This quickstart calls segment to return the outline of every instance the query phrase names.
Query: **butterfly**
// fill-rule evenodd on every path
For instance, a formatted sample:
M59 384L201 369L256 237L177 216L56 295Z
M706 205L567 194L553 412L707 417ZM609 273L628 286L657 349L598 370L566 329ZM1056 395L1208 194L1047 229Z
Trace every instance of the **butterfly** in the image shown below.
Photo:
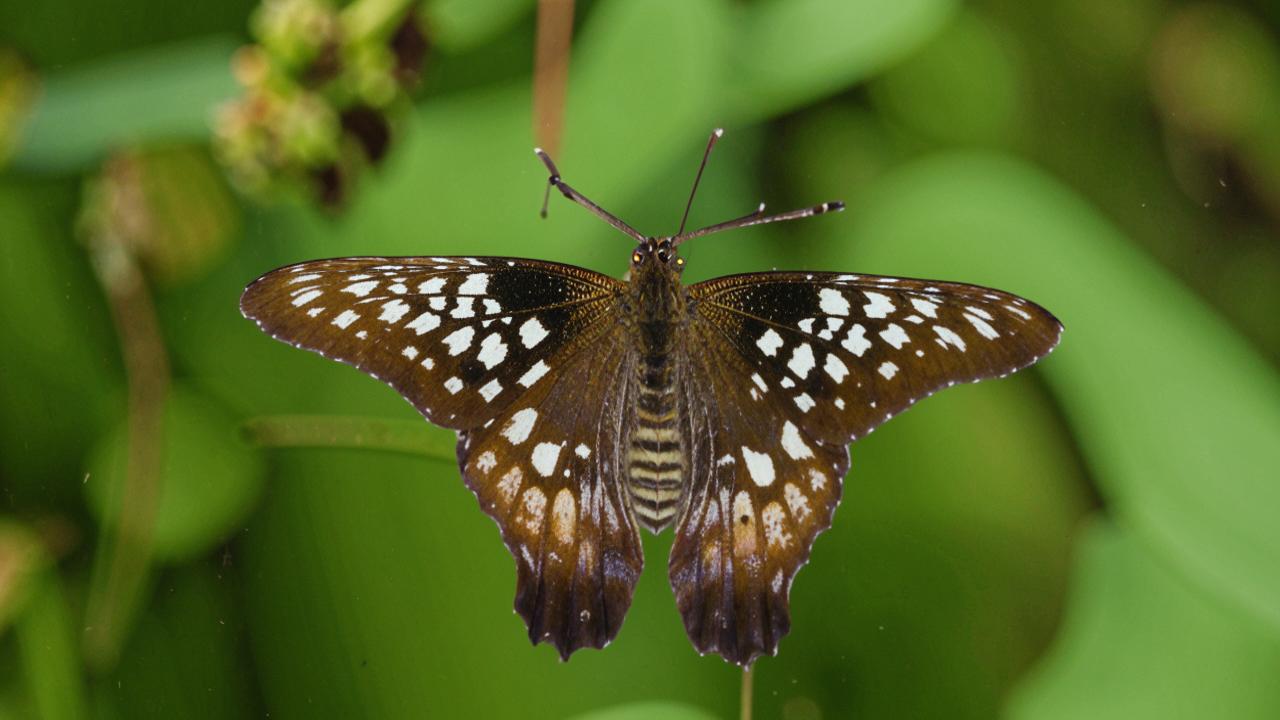
M762 272L720 277L686 287L681 244L716 232L840 211L840 202L766 216L763 204L747 216L685 233L693 192L676 235L647 237L568 186L548 154L535 150L550 174L542 216L552 187L635 240L627 280L556 262L500 257L355 257L304 262L268 272L248 286L239 303L243 314L274 338L354 366L393 387L431 423L458 431L457 460L464 481L496 524L518 570L515 605L534 643L551 642L564 660L581 647L603 648L619 633L644 562L640 532L675 528L667 573L693 647L744 666L776 649L790 629L789 591L817 536L831 525L849 463L848 445L924 397L954 384L1008 375L1037 361L1056 346L1063 326L1044 308L1013 294L968 284L829 272ZM719 130L709 140L693 185L696 190Z

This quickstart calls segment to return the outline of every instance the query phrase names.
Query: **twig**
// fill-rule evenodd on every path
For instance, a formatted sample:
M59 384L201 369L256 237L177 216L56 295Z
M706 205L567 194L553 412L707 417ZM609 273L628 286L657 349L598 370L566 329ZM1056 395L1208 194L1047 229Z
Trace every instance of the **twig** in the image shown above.
M751 720L752 716L753 672L753 664L744 667L743 671L740 698L740 720Z
M454 434L431 426L425 422L337 416L280 415L251 418L242 426L247 442L264 447L320 447L374 450L409 454L440 460L452 461L456 458Z
M533 132L536 145L544 149L553 156L558 156L563 127L563 119L574 15L574 0L539 0L537 21L533 97Z
M89 666L102 670L115 664L130 620L139 599L151 559L154 524L159 501L163 447L163 409L169 386L168 360L155 311L144 277L132 250L138 238L148 232L150 219L139 191L137 159L126 155L110 160L104 169L96 223L90 231L89 245L94 268L105 291L115 329L119 338L128 386L128 441L124 479L112 489L107 513L118 513L114 522L106 522L87 601L84 652Z

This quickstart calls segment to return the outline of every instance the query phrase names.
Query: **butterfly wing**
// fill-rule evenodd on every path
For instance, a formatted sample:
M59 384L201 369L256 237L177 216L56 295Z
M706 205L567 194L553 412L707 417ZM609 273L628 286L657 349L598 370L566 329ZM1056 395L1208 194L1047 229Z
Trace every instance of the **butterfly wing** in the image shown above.
M776 652L777 643L789 630L788 596L791 580L807 559L815 537L829 527L848 465L847 445L923 397L950 385L1006 375L1036 361L1055 346L1062 328L1054 317L1035 304L1007 293L976 286L894 278L811 273L761 273L715 279L691 287L690 353L685 359L684 415L688 423L689 498L677 526L668 571L686 627L694 646L746 666L761 654Z
M535 386L491 425L461 433L457 454L467 483L477 496L483 509L496 521L517 565L516 611L525 619L532 642L551 642L565 659L579 647L605 647L618 633L644 562L640 539L619 474L625 460L619 454L633 392L634 358L620 331L605 336L564 363L554 378Z
M348 258L304 263L270 272L247 287L241 301L242 312L275 338L352 365L391 385L433 423L460 430L457 457L466 483L496 523L517 565L516 611L525 619L533 642L552 642L565 658L578 647L603 647L618 633L643 562L639 536L619 480L617 450L632 382L634 359L624 337L617 306L623 285L612 278L576 267L507 258Z
M354 366L393 387L433 423L456 430L477 427L496 416L550 371L559 355L589 344L610 329L619 294L626 286L606 275L568 265L503 258L346 258L306 262L274 270L253 282L241 296L241 312L274 338Z

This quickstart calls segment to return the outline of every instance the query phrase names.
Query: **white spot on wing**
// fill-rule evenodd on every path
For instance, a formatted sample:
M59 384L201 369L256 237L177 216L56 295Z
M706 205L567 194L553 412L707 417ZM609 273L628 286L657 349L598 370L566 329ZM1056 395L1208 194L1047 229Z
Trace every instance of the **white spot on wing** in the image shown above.
M549 368L544 361L540 360L520 377L517 382L526 387L530 387L548 372Z
M410 306L398 299L394 299L382 305L382 312L378 319L391 324L397 323L411 310Z
M342 289L342 292L349 293L361 297L367 296L380 283L376 279L367 281L354 283Z
M949 328L942 326L933 326L935 332L941 339L943 345L950 344L954 346L962 352L966 350L966 345L963 339L956 333Z
M475 333L474 328L467 326L458 329L444 338L444 342L449 348L449 354L452 356L457 356L468 348L471 344Z
M976 316L969 313L964 313L964 316L977 331L983 336L988 339L996 339L1000 334L986 321Z
M354 321L360 317L358 314L348 309L344 311L333 320L332 324L342 329L345 329L351 325Z
M579 457L585 459L590 458L591 451L589 447L584 444L580 444L575 447L575 454Z
M802 379L806 377L809 372L815 365L814 357L811 346L807 343L803 343L795 349L791 358L787 365L796 376Z
M477 458L476 466L482 473L487 474L496 466L496 457L493 451L486 451Z
M533 428L538 417L537 411L532 408L526 408L513 414L508 423L501 432L513 445L519 445L527 439Z
M813 457L812 450L804 441L798 429L791 421L785 422L781 436L782 447L791 458L798 459Z
M419 336L434 329L440 325L440 318L436 315L430 312L424 312L406 325L406 328L414 330Z
M772 484L775 478L774 466L771 457L766 453L757 453L745 446L741 446L742 456L752 479L758 486L766 487Z
M487 369L491 369L503 361L507 354L508 347L502 340L499 334L495 332L485 337L481 344L479 352L477 356L477 360L484 364Z
M485 273L474 273L467 276L465 281L459 285L457 292L464 295L482 295L486 293L489 279L489 275Z
M450 394L455 394L462 389L463 383L460 378L454 376L445 381L443 385Z
M783 343L782 338L772 328L768 328L761 336L756 343L764 353L769 356L774 356Z
M548 477L553 473L562 445L547 442L543 442L536 445L532 453L531 461L535 469L544 477Z
M929 318L936 318L937 304L926 299L920 298L911 298L911 302L914 308L921 314Z
M308 303L323 294L321 290L309 290L299 295L293 299L292 304L295 306L300 307Z
M878 372L887 379L892 379L898 371L898 366L889 360L879 365Z
M865 338L865 329L861 324L855 323L850 328L845 338L840 345L856 356L861 357L871 345L870 341Z
M886 330L880 332L878 335L896 349L901 349L902 346L910 341L908 336L903 329L903 328L895 323L891 323Z
M864 313L867 317L874 318L884 318L895 309L889 297L880 293L869 291L863 291L869 302L863 308Z
M834 353L829 353L825 360L824 369L827 373L837 384L842 383L844 379L848 374L848 369L844 362Z
M820 307L823 312L830 315L848 316L850 308L850 303L843 293L830 288L824 288L819 291Z
M497 396L501 392L503 388L499 381L495 378L480 388L479 392L486 402L491 402L493 398Z
M545 339L549 333L537 318L529 318L520 326L519 330L522 342L526 348L531 348L535 346Z
M447 281L442 277L433 277L419 284L418 289L420 293L425 294L432 295L440 293Z

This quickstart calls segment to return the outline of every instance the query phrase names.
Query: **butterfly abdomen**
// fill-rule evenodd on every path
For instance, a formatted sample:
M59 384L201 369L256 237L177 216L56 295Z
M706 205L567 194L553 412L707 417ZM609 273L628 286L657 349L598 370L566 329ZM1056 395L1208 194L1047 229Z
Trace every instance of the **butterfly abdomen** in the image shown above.
M639 365L639 391L636 396L635 419L628 450L628 486L635 515L641 525L654 532L658 532L672 521L677 511L683 490L685 474L681 438L678 430L675 385L669 356L643 356Z
M636 367L639 374L634 417L627 455L628 487L636 520L644 527L656 533L673 521L680 506L687 475L677 413L675 370L673 360L683 298L676 278L656 272L644 277L635 285L637 314L635 338L639 360Z

